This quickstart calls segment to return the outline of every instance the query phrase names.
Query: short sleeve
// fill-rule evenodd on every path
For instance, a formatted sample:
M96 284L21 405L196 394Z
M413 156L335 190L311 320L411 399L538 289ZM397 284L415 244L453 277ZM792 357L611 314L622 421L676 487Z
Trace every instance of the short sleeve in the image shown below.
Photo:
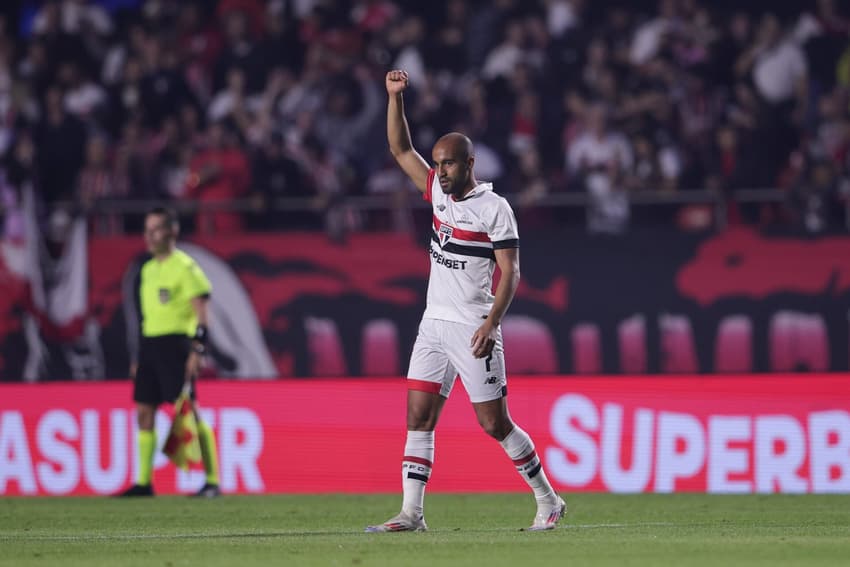
M518 228L515 216L508 202L503 198L499 198L496 203L494 210L493 218L488 230L487 234L493 244L494 249L511 248L519 248L519 243Z
M210 294L212 290L211 284L207 277L196 262L192 261L187 268L187 294L189 298L194 298Z
M427 186L425 191L423 194L423 199L428 202L432 202L432 198L433 184L435 177L436 171L431 167L428 172L427 180L426 184Z

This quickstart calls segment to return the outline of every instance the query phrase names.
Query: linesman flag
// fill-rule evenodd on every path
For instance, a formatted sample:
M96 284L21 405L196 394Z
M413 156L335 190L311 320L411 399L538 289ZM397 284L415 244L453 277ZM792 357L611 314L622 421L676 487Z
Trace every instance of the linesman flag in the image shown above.
M163 452L176 466L185 470L189 468L191 463L198 464L202 462L202 456L198 433L198 426L196 417L192 409L189 397L190 393L189 387L185 387L175 403L175 413L168 436L163 447Z

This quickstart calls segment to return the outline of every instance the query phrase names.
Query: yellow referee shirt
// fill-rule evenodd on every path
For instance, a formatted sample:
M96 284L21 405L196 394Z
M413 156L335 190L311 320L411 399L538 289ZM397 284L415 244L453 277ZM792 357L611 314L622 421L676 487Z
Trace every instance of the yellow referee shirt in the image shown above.
M142 319L142 336L149 337L176 334L194 335L197 324L197 318L191 303L191 299L211 293L211 283L192 257L176 248L169 257L162 261L152 258L143 265L141 271L140 296Z

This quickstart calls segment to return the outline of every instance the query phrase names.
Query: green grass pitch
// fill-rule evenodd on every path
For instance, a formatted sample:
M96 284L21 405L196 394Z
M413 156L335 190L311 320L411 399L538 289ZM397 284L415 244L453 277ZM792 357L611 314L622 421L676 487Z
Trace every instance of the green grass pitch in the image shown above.
M431 494L426 501L427 533L365 534L364 525L381 522L397 512L401 495L230 496L208 501L175 496L125 500L108 498L0 498L0 565L21 567L33 565L82 566L271 566L454 566L705 565L850 565L850 495L765 495L725 496L689 494L651 495L565 494L570 509L561 527L551 532L520 531L531 522L534 510L531 494L469 495Z

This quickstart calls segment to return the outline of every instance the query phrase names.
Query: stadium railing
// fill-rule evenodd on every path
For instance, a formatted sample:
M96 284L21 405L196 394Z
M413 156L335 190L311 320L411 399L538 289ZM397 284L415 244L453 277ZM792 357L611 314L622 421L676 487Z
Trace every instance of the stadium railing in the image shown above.
M243 198L223 201L173 200L167 203L181 216L194 214L203 211L223 211L241 213L255 213L268 212L320 214L328 208L328 200L321 197L279 197L258 205L257 199ZM726 225L727 197L718 192L707 190L681 190L676 192L664 191L646 191L634 192L629 195L630 203L634 210L672 208L688 205L706 205L713 209L712 225L719 231ZM412 210L427 209L431 206L413 193L400 202L398 195L387 193L370 195L352 195L332 200L334 207L343 204L348 208L361 213L390 212L400 207ZM142 215L153 206L163 204L154 200L110 199L95 202L86 213L92 218L102 215ZM526 209L540 208L554 210L580 209L588 206L591 200L585 192L561 192L546 195L521 208ZM788 193L780 189L757 188L735 191L734 201L740 205L779 204L788 202ZM516 209L519 205L519 194L509 193L504 195ZM845 206L846 229L850 230L850 201ZM79 205L75 203L61 203L57 206L73 209Z

